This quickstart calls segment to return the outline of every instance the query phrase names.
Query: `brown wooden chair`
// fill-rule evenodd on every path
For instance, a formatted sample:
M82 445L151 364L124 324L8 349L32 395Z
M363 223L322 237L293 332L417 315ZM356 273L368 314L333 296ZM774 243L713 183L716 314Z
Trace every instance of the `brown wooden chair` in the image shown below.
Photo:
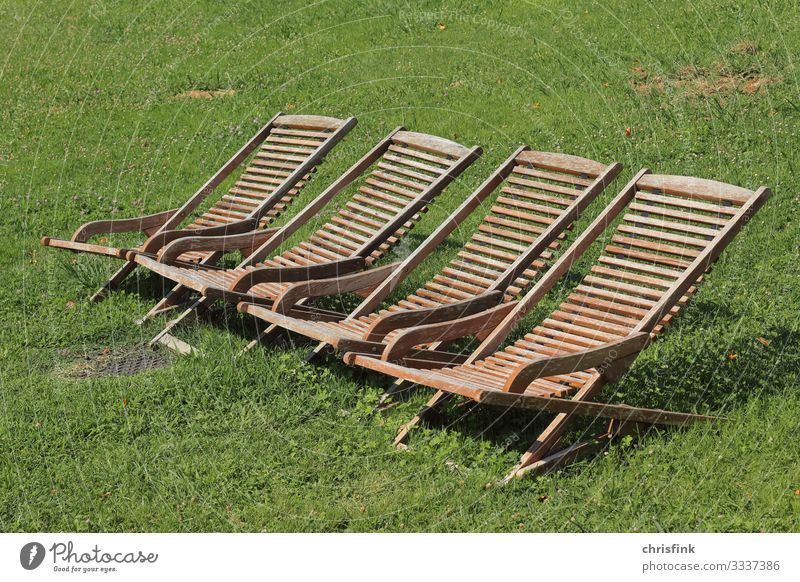
M461 318L512 301L537 279L565 232L581 213L613 180L622 168L617 162L607 165L583 158L564 154L536 152L523 145L509 157L462 205L389 275L384 276L372 293L348 316L341 314L341 321L315 321L302 311L293 312L298 302L324 294L347 292L364 288L372 274L368 271L333 279L294 283L276 295L271 308L249 302L239 303L239 311L249 313L269 323L323 342L314 352L319 353L327 344L337 351L381 354L399 329ZM500 193L490 210L469 240L448 265L416 292L384 309L375 312L376 306L476 208L499 189ZM423 354L429 357L437 355L432 344Z
M396 264L370 269L373 264L387 254L414 226L431 201L482 153L479 147L468 148L447 139L398 129L393 131L237 267L232 269L188 268L170 264L176 256L192 248L191 243L180 239L165 246L156 259L141 254L130 257L138 263L186 287L199 292L204 296L170 323L152 340L184 352L189 347L172 336L169 331L188 316L206 308L210 301L220 299L235 303L246 301L268 306L294 282L341 277L369 269L369 273L361 281L360 290L375 287L395 269ZM268 255L279 248L291 234L317 215L331 198L361 177L363 181L351 198L331 219L303 242L269 259ZM321 320L341 319L342 315L305 304L295 305L293 311Z
M643 169L519 302L508 303L453 322L409 328L396 335L380 358L351 352L345 355L345 362L439 390L424 410L400 430L396 443L404 441L409 430L449 394L458 394L482 403L554 412L557 416L523 456L509 477L532 471L543 471L599 449L622 430L640 423L681 425L709 418L697 415L593 402L603 385L624 375L637 356L677 314L722 251L771 194L765 186L754 191L710 180L651 174ZM546 294L574 262L622 210L626 212L591 271L558 308L526 336L503 349L498 349L514 326ZM486 334L480 346L460 365L430 371L428 358L419 361L417 345L476 334ZM559 442L572 417L580 415L613 419L608 431L598 439L558 449ZM496 313L503 315L498 325Z
M180 238L204 238L204 243L173 258L175 262L186 266L199 264L214 265L222 255L222 250L243 250L247 254L277 231L266 229L293 201L327 153L357 124L353 117L344 120L312 115L284 115L279 112L197 191L181 207L151 215L125 219L98 220L82 225L68 241L45 236L41 241L43 245L80 252L129 259L92 298L96 302L118 286L137 265L128 257L138 254L153 256L166 244ZM230 190L199 216L180 229L181 225L228 176L255 151L255 155ZM88 243L91 238L98 235L110 235L128 232L141 232L150 237L134 249Z

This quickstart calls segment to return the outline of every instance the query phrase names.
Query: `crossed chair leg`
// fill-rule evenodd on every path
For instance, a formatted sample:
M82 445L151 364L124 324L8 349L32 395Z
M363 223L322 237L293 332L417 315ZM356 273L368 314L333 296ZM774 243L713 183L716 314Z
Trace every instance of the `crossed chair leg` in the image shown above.
M500 482L505 483L517 478L545 473L600 452L620 437L642 433L656 425L684 426L697 422L705 422L723 419L722 418L686 413L674 413L666 411L615 405L609 405L628 412L630 418L617 414L621 418L611 417L604 432L591 439L560 448L560 439L574 418L572 413L559 413L522 456L520 460ZM410 431L416 426L429 420L437 414L441 405L454 395L443 391L437 391L420 412L400 428L393 444L398 448L406 448ZM573 401L586 401L590 395L586 394L576 394Z

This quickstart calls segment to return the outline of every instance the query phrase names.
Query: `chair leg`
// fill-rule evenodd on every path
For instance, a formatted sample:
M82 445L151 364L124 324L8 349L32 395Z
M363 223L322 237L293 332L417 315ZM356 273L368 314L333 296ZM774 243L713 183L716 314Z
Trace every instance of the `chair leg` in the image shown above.
M436 413L439 406L451 396L451 394L443 391L437 391L426 404L424 408L415 416L409 421L401 427L394 441L394 445L399 448L406 444L410 430L432 415Z
M258 333L257 337L248 343L236 356L247 353L258 346L268 342L280 333L281 328L275 324L271 324L265 329Z
M91 296L90 301L96 303L101 301L107 297L109 293L117 289L127 276L138 266L134 261L128 261L118 270L114 274L106 283Z
M541 460L556 447L572 420L572 416L565 413L559 413L555 417L521 458L512 473L517 472ZM571 399L578 401L591 399L606 384L601 375L584 385Z
M415 385L414 383L401 379L397 379L392 384L381 396L377 404L378 407L384 406L389 399L403 392L410 391Z
M176 308L180 301L188 292L189 288L177 283L177 285L163 298L145 315L140 319L135 322L139 325L142 325L146 322L154 318L159 315Z
M581 459L598 453L607 447L613 437L609 434L605 434L588 441L583 441L557 451L537 461L528 464L520 468L515 467L501 482L506 483L516 478L543 474Z
M503 483L507 482L514 478L520 478L527 475L540 475L584 458L595 455L605 449L614 441L627 435L639 435L648 431L653 425L636 422L621 422L617 420L611 420L608 424L605 432L587 441L579 442L550 454L537 461L528 464L521 468L516 467L504 478Z
M306 357L306 361L310 363L320 363L325 357L333 352L331 345L325 342L320 342L317 346L308 353Z
M175 343L172 339L178 339L172 337L170 332L176 327L189 317L193 315L199 315L207 309L210 305L210 298L206 297L202 297L185 310L177 317L169 322L162 331L157 334L149 343L150 347L154 347L159 343L171 348Z

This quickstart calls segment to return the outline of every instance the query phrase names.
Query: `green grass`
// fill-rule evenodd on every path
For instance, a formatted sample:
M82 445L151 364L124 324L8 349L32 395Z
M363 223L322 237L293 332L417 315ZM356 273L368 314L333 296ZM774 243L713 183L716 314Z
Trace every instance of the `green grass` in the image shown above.
M96 0L65 5L6 1L0 25L0 371L0 530L395 531L798 531L800 524L800 420L798 318L800 106L797 59L800 49L800 10L795 2L658 2L491 2L481 9L469 3L325 2L154 2L143 5ZM775 195L726 252L691 305L623 381L603 394L612 401L725 414L730 422L678 431L659 431L553 475L487 488L509 469L546 420L495 409L448 408L445 427L417 430L404 453L389 446L397 427L417 411L429 394L423 391L381 415L372 409L387 380L331 362L319 367L303 363L306 346L294 343L232 360L252 332L249 322L222 311L181 333L211 357L178 359L168 367L129 377L77 380L64 375L80 353L124 351L153 337L164 319L139 328L133 324L158 299L159 281L143 273L99 306L85 300L117 264L38 247L41 235L67 236L81 223L94 218L135 215L175 207L277 110L359 117L359 126L342 142L303 195L306 201L396 125L483 146L486 154L441 197L413 234L418 242L519 143L625 164L624 173L584 217L584 225L638 168L708 177L752 188L769 184ZM476 215L397 292L413 289L453 253L480 217ZM531 317L541 317L588 267L590 255ZM210 100L174 97L191 90L234 91Z

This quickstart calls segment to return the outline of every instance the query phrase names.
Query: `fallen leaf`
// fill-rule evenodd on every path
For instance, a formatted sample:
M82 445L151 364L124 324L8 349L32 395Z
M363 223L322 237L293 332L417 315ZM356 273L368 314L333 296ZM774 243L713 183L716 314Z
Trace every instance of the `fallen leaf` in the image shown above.
M73 301L68 301L66 304L67 309L74 309L76 305L77 304Z
M795 495L800 496L800 489L796 489L794 492Z
M444 23L440 22L438 24L437 22L437 27L440 31L444 31L446 29L446 25Z
M738 354L734 352L729 352L727 355L728 360L733 361L737 359L738 358Z
M761 344L766 347L768 347L770 344L769 340L763 337L757 337L756 340L757 341Z
M630 137L632 132L630 127L626 127L625 130L625 135L626 137Z

